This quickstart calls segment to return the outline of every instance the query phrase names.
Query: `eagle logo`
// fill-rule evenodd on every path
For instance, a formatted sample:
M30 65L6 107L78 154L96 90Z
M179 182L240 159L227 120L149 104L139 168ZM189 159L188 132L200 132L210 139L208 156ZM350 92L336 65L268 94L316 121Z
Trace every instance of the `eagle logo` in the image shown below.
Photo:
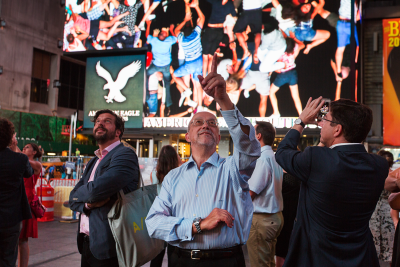
M114 100L119 103L126 101L126 96L122 95L121 90L125 87L127 83L130 78L134 77L141 67L141 63L139 60L133 62L127 66L121 69L118 75L116 80L114 81L109 72L100 65L100 61L97 62L96 67L96 71L98 75L106 80L108 82L104 85L103 90L109 89L109 94L103 98L105 98L107 103L113 103Z

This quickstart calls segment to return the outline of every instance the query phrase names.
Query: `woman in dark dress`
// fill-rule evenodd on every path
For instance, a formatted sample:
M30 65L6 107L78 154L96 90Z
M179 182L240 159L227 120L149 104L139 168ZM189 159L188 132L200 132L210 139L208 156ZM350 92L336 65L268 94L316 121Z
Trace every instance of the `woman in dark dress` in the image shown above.
M283 176L282 191L283 198L284 208L282 212L284 219L284 225L279 236L278 237L276 247L276 267L282 267L288 251L290 237L291 235L297 211L298 201L301 181L288 173L284 172Z
M40 174L42 167L41 163L35 160L35 158L40 158L42 155L37 144L31 143L24 146L22 153L28 156L31 165L34 171L34 175L30 177L24 177L24 184L26 193L29 203L34 199L35 193L35 186ZM19 239L19 248L18 267L27 267L29 260L29 251L28 238L38 238L38 230L37 219L33 214L31 219L25 220L22 223L22 227Z

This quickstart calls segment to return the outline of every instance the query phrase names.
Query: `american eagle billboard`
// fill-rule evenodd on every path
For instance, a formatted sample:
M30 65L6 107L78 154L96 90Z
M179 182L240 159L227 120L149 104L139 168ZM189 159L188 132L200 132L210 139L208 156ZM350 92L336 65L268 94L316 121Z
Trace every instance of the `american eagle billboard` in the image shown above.
M97 110L104 109L110 109L125 119L125 128L142 128L142 122L143 98L145 65L145 55L127 55L129 56L97 57L87 59L85 92L84 115L84 128L93 128L93 122L90 122Z

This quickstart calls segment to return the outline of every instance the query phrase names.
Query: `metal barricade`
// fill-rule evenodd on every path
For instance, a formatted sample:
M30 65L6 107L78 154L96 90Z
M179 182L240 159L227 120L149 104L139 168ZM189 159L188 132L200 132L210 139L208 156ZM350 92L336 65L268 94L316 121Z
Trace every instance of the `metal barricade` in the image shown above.
M55 156L43 156L41 159L41 163L45 170L43 175L48 179L56 178L61 179L61 178L68 179L80 179L82 175L87 163L94 157L90 156L79 157L75 156L69 157Z

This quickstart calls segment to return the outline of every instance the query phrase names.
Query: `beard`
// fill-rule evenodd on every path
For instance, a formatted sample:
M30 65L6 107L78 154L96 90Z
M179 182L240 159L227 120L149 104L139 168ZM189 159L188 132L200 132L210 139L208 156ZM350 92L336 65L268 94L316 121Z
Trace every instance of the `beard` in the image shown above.
M202 146L211 147L209 148L216 146L217 142L216 137L212 131L211 131L203 130L205 131L201 131L197 134L197 138L194 142L194 143ZM208 133L211 135L207 138L201 139L201 134L203 133Z
M104 128L98 127L95 132L94 137L98 144L102 144L107 142L108 141L113 139L116 133L116 131L112 132L110 132ZM98 136L97 131L100 129L104 131L104 133L100 135L99 134Z

